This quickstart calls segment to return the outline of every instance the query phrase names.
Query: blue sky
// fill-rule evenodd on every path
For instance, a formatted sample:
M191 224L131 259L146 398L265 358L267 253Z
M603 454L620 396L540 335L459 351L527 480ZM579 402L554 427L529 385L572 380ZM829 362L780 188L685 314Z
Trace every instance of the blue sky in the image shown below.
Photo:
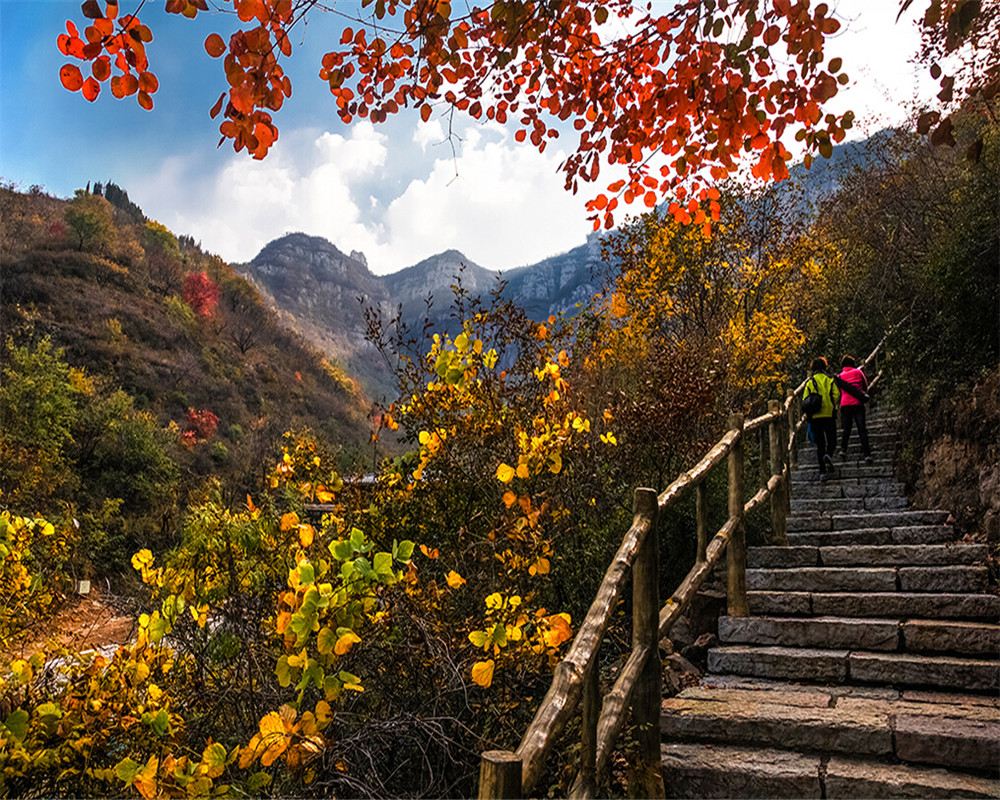
M142 14L156 36L147 51L160 83L153 112L144 112L133 100L115 101L106 87L94 105L62 89L56 73L65 60L54 44L67 19L81 20L77 0L0 0L0 177L25 187L36 183L64 197L90 180L110 179L124 186L147 213L180 233L189 233L228 260L248 260L270 239L294 229L325 236L343 249L364 251L374 272L388 272L449 248L457 248L483 266L509 269L582 244L589 229L581 198L564 193L557 169L572 136L541 155L512 141L512 132L495 125L462 125L455 159L438 118L425 125L409 113L374 128L366 122L346 127L336 118L332 98L317 74L320 55L339 37L340 18L329 14L315 14L294 39L296 54L287 66L295 91L276 119L282 135L265 162L258 164L218 143L217 124L207 112L226 84L220 63L208 57L200 43L214 30L226 37L234 18L221 14L203 14L193 21L164 13L162 0L148 0ZM906 61L917 45L911 21L895 24L896 2L843 0L836 5L847 27L838 44L853 83L836 103L859 113L861 134L903 118L907 101L929 89Z

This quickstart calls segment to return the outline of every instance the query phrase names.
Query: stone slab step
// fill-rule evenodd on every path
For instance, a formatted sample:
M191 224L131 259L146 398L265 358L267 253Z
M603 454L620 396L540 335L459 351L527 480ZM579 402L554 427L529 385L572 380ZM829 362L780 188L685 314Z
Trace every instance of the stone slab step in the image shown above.
M950 621L931 619L911 619L903 622L901 626L903 649L915 652L935 652L977 656L995 659L1000 658L1000 625L986 622Z
M827 764L823 782L825 797L834 800L841 798L897 798L901 800L922 800L926 798L1000 798L1000 780L937 768L921 767L904 764L891 764L846 757L833 757Z
M877 618L916 618L981 620L996 622L1000 614L1000 597L991 594L911 593L826 593L804 592L765 592L751 591L747 595L751 613L758 615L800 616L804 615Z
M994 623L939 620L935 619L886 619L826 616L813 617L752 616L748 617L720 617L718 624L718 638L724 644L865 650L946 653L997 660L1000 656L1000 626Z
M835 468L831 477L832 482L842 479L872 478L884 480L894 480L894 470L892 464L856 465L850 463L837 465L835 461ZM809 462L801 458L793 473L793 482L816 480L818 476L818 466L815 461Z
M740 747L734 745L665 743L661 749L664 784L667 798L880 798L889 797L904 800L921 800L925 798L971 798L976 800L1000 797L1000 780L942 769L838 756L826 760L822 755L770 748Z
M949 517L949 512L937 510L915 510L867 511L860 510L855 512L842 514L800 513L791 513L787 520L788 532L835 530L846 530L905 527L945 524Z
M1000 761L1000 711L995 706L902 701L890 694L886 697L842 696L829 686L791 687L768 689L741 689L694 687L663 701L660 724L665 740L685 743L710 742L731 746L753 746L855 757L866 756L961 769L995 772Z
M748 549L748 568L808 567L825 566L872 566L963 565L984 563L988 552L986 545L953 543L940 545L824 546L780 546L752 547Z
M798 499L835 499L873 497L905 497L902 484L895 481L854 483L843 481L832 483L823 483L813 480L802 482L793 481L793 502Z
M711 649L708 653L708 668L710 672L776 679L824 682L848 682L902 686L945 688L966 691L994 691L1000 687L1000 663L994 660L892 652L851 651L840 649L803 648L776 646L730 645Z
M845 513L855 511L878 511L903 510L908 507L908 500L901 496L884 497L880 496L872 496L861 498L834 498L830 499L796 498L791 501L791 512L797 515Z
M873 447L873 451L870 457L873 464L867 464L862 453L855 448L859 446L855 443L848 453L846 458L841 457L839 452L833 457L835 466L877 466L892 465L894 461L894 453L884 448ZM799 468L818 468L818 460L816 450L813 446L806 448L799 448L797 459Z
M747 569L746 574L747 590L758 591L866 592L897 592L984 593L988 584L988 571L985 565L950 565L946 566L867 567L850 566Z
M895 651L899 648L901 624L899 620L832 617L721 617L718 621L718 639L724 644L749 644L763 646L875 650Z
M881 528L859 529L844 531L797 531L788 533L787 538L790 545L838 546L861 545L870 546L898 544L903 545L936 544L954 542L956 535L952 526L936 525L929 526L905 526L894 528Z

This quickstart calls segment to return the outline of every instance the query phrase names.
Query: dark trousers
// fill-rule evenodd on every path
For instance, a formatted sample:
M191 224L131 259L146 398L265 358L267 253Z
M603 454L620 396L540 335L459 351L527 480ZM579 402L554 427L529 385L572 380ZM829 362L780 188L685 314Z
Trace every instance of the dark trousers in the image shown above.
M836 420L830 416L825 418L814 418L810 421L817 447L819 470L822 474L826 469L824 462L826 456L832 456L836 449Z
M861 443L862 452L865 457L871 454L866 425L866 411L864 405L841 406L842 442L842 450L846 455L852 426L856 424Z

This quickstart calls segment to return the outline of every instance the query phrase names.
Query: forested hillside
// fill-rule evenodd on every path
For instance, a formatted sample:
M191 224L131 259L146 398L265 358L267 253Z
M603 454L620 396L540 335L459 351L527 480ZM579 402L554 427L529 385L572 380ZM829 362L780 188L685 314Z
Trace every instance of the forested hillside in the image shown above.
M226 499L241 498L259 484L261 465L277 451L284 431L309 427L336 448L340 465L355 463L368 436L366 399L349 375L281 324L254 289L218 258L145 217L122 190L110 183L105 190L117 206L100 194L82 191L69 203L38 192L19 193L8 187L0 190L0 245L2 252L3 383L0 396L0 503L20 513L75 517L82 537L70 553L77 576L113 577L129 569L130 555L141 546L163 548L173 543L189 496L214 480Z

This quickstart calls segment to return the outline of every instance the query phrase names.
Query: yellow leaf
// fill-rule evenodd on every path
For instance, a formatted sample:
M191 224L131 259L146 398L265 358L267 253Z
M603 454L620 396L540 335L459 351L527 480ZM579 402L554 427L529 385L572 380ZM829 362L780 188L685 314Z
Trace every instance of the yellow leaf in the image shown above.
M334 651L336 655L344 655L350 651L354 644L358 643L362 640L352 631L348 631L339 637L334 647Z
M299 527L299 540L302 547L308 547L313 543L315 532L313 526L306 524L301 524Z
M477 662L472 666L471 674L472 680L478 685L484 688L490 688L494 673L495 663L493 659L485 661Z
M497 479L503 483L509 483L515 475L515 469L505 463L502 463L497 467L496 474Z
M558 474L562 468L562 461L560 453L556 452L549 456L549 469L551 473Z
M335 496L334 493L321 484L316 487L316 498L321 503L328 503L332 502Z
M540 556L529 568L529 575L545 575L550 573L550 563L548 559Z
M530 472L528 467L526 463L520 463L516 470L516 476L519 478L526 479L530 476Z
M450 570L446 576L446 581L449 587L453 589L457 589L468 582L460 574L453 570Z
M505 507L509 508L515 503L517 499L517 495L512 491L508 491L503 494L502 499Z
M296 527L299 523L299 518L296 512L289 512L281 516L280 523L280 529L282 532L286 532Z
M495 610L500 609L503 605L503 599L501 594L495 592L488 596L485 600L486 607L491 610Z

